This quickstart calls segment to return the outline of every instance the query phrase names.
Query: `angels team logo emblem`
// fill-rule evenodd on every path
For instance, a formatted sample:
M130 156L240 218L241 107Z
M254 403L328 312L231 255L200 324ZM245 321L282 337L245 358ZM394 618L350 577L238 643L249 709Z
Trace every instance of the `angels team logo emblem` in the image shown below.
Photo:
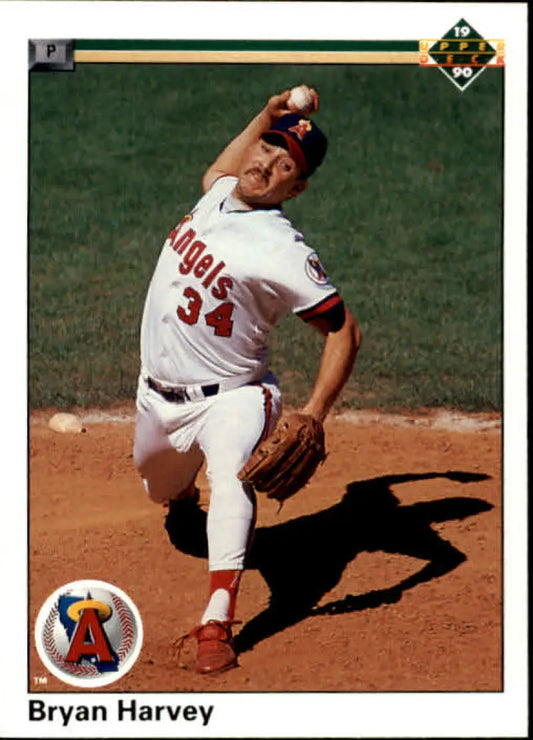
M324 285L328 283L328 277L324 268L317 254L313 253L307 257L305 269L309 278L320 285Z
M300 119L297 125L292 126L288 130L295 133L300 140L302 140L308 132L312 130L312 125L310 121L306 119Z
M113 585L101 581L88 580L74 582L61 587L48 598L39 613L35 628L36 647L41 659L50 672L65 682L75 686L98 687L114 682L130 669L138 657L142 644L142 624L138 610L126 594Z

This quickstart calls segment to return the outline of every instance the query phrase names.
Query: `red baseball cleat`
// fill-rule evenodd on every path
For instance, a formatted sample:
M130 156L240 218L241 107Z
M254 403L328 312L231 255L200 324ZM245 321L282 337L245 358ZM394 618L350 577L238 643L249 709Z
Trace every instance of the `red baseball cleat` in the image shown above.
M181 639L178 645L178 661L183 647L189 639L196 638L197 642L197 651L194 669L201 674L216 674L238 666L232 635L231 628L234 621L222 621L211 620L205 624L197 626L187 635Z

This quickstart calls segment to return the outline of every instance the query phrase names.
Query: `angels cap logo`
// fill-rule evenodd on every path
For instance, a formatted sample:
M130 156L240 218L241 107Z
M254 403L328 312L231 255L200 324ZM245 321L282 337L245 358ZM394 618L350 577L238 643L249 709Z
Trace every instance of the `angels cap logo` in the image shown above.
M327 274L317 254L313 253L307 257L306 264L306 272L309 278L321 285L326 285L329 281Z
M312 124L309 120L305 119L300 119L297 125L291 126L288 130L295 133L300 140L302 140L306 134L312 130Z
M71 583L59 588L46 600L39 613L35 628L36 647L42 661L52 674L71 685L85 687L98 687L114 682L125 674L134 664L140 652L143 637L142 624L138 610L129 597L117 587L103 581L85 580Z

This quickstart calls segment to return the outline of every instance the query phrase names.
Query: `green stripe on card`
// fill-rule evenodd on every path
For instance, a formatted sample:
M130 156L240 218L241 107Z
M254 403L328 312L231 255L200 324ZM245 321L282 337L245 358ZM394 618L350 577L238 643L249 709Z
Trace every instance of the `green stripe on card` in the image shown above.
M285 51L300 52L355 52L359 51L376 52L418 52L419 41L369 40L356 40L249 40L130 40L122 39L116 40L79 39L74 41L74 49L81 51L248 51L281 52Z

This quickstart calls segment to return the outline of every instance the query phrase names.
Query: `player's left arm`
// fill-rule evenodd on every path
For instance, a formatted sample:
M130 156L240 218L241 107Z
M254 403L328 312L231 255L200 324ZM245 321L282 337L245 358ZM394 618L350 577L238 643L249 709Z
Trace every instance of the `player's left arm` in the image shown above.
M322 422L325 418L349 377L353 369L362 338L361 331L356 320L341 301L334 309L321 316L312 319L307 322L320 332L325 338L319 370L310 398L303 408L301 413L309 414Z

